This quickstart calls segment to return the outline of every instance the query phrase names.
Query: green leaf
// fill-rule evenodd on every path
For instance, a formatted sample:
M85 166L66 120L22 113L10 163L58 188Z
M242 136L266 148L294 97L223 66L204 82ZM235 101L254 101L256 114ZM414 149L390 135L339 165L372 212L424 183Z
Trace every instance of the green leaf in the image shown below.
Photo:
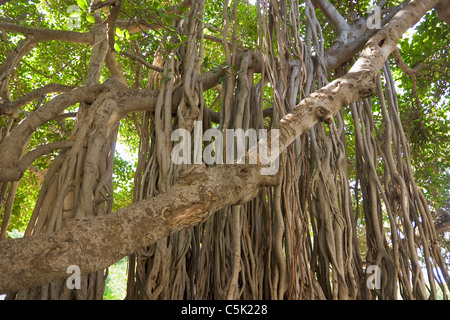
M140 35L139 33L134 33L136 34L132 34L129 39L130 40L134 40L132 41L139 39Z
M87 21L91 23L95 23L95 18L91 15L87 15L86 18Z
M86 0L77 0L77 4L79 8L80 7L83 11L87 11L88 5L88 4Z
M119 28L117 26L116 31L116 35L121 38L125 37L124 36L124 35L123 31Z

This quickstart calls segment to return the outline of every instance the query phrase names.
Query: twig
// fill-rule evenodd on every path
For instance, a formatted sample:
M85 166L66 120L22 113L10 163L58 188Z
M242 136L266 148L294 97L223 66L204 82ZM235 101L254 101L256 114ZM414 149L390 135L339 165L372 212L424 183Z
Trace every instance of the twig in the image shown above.
M139 56L128 51L121 51L121 54L128 57L141 63L147 67L155 71L162 73L163 71L163 69L155 66L149 63L141 56Z

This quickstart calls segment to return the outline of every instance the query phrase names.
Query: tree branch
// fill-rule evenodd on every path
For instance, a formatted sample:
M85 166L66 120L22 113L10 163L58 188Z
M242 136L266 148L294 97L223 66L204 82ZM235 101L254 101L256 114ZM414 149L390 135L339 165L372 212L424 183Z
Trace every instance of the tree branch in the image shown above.
M415 100L417 108L418 107L420 106L420 101L419 97L417 93L417 76L427 77L424 74L419 71L422 67L423 68L427 66L424 64L418 64L415 68L411 68L404 62L402 57L398 48L394 48L396 49L392 52L392 56L397 65L404 73L410 77L412 84L411 93Z
M144 32L150 30L158 30L166 26L165 24L160 22L148 22L149 19L158 20L156 16L145 19L137 19L131 18L127 20L123 19L116 21L116 26L121 29L126 30L131 34L139 32ZM185 10L187 8L191 5L192 0L183 0L179 5L172 6L165 10L165 14L182 14ZM180 9L184 7L184 10Z
M73 141L67 140L69 141L60 141L42 145L35 148L27 153L20 161L18 167L23 171L27 170L36 159L44 155L49 153L54 150L61 149L69 148L73 145Z
M448 5L448 1L444 0L441 0L435 7L438 17L444 21L448 24L450 24L450 6Z
M59 231L49 234L19 239L0 241L1 268L0 281L0 292L18 290L69 276L66 271L69 265L78 265L83 274L106 268L123 257L132 253L138 248L146 246L173 233L206 220L216 211L236 203L245 203L253 198L262 184L276 182L273 177L260 177L259 168L237 165L232 165L207 169L202 166L193 166L180 176L176 185L166 193L147 201L143 201L106 216L89 219L76 219L68 221ZM10 261L17 261L13 270L7 269L5 264Z
M89 8L89 12L94 12L97 10L107 6L114 6L118 4L116 3L121 1L115 0L107 0L105 1L92 1L90 6Z
M360 19L352 28L353 32L349 35L351 37L346 45L340 41L334 42L332 46L325 51L325 64L327 72L335 69L347 61L349 61L355 54L363 49L369 39L375 35L380 30L374 29L368 29L367 24L365 19ZM397 6L386 11L386 15L381 20L380 25L384 26L402 9L406 6L406 2L405 2Z
M45 86L32 91L24 95L12 102L0 104L0 115L4 114L8 114L14 117L18 117L18 109L40 97L49 93L56 92L66 92L75 88L70 86L60 84L52 83Z
M139 56L128 51L121 51L121 54L141 63L150 69L159 72L163 72L163 69L155 66L149 63L141 56Z
M338 39L347 44L347 35L352 32L352 28L348 25L346 21L339 12L329 1L325 0L313 0L312 2L318 6L323 13L327 19L333 26L336 30L338 34Z
M10 52L5 60L0 67L0 95L8 97L4 98L10 101L8 85L8 81L10 74L22 57L26 55L30 51L40 42L45 41L57 40L62 41L76 43L94 45L94 32L82 33L67 31L44 29L37 29L10 23L0 22L0 29L2 33L6 31L26 34L26 38L20 41L16 48ZM14 110L6 110L14 115L15 115Z
M69 92L64 93L52 99L43 106L28 116L17 125L11 131L2 141L0 145L0 153L2 156L0 159L0 181L14 181L19 180L26 169L20 166L23 151L26 147L33 132L42 124L57 117L65 108L78 102L85 102L92 103L99 94L105 90L112 89L106 84L96 86L76 88Z
M26 35L33 36L37 42L54 40L68 42L91 45L95 44L94 43L94 36L93 32L82 33L78 32L70 31L57 30L45 29L38 29L25 26L17 25L12 23L0 22L0 30L16 33L21 33Z

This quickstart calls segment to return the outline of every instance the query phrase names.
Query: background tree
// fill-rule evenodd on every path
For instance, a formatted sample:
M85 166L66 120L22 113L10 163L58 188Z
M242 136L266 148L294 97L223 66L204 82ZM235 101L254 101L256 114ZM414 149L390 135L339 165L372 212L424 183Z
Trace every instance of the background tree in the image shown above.
M90 3L83 1L8 2L0 6L2 39L0 77L0 202L2 206L0 288L11 299L102 299L108 266L129 254L127 299L408 299L447 298L449 289L446 202L449 198L448 159L448 71L449 25L441 20L447 17L441 1L379 1L381 30L375 27L369 1L286 0L282 1L197 1L97 1ZM281 151L277 176L261 176L259 165L176 165L171 159L172 131L182 128L194 133L194 121L202 121L203 130L279 128ZM72 290L65 285L66 267L78 264L83 272L82 289ZM134 167L114 151L118 139L138 155L132 193L130 183ZM375 264L382 273L381 289L368 290L365 269ZM11 229L25 229L23 240L6 240ZM433 213L441 207L439 218Z

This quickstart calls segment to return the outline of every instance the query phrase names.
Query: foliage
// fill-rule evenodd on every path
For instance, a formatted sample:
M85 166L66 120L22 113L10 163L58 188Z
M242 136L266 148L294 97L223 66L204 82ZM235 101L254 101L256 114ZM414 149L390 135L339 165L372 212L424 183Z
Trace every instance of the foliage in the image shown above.
M112 266L108 268L108 277L105 284L106 285L104 294L103 299L108 300L124 300L126 293L126 285L127 263L127 258L124 258Z
M136 162L127 161L122 158L120 154L116 150L116 155L114 159L114 171L113 175L114 193L114 201L113 210L115 211L123 207L129 206L132 202L133 179L134 175Z
M405 62L412 68L419 66L421 74L417 80L417 101L411 93L412 83L410 77L404 75L397 68L396 73L398 86L402 89L404 94L400 97L402 119L406 135L411 143L412 164L415 170L415 176L429 202L435 209L439 208L450 195L450 172L449 168L450 154L450 98L450 76L449 72L450 62L449 54L450 46L450 26L439 19L435 13L431 11L425 15L421 22L416 26L409 37L404 37L399 44Z

